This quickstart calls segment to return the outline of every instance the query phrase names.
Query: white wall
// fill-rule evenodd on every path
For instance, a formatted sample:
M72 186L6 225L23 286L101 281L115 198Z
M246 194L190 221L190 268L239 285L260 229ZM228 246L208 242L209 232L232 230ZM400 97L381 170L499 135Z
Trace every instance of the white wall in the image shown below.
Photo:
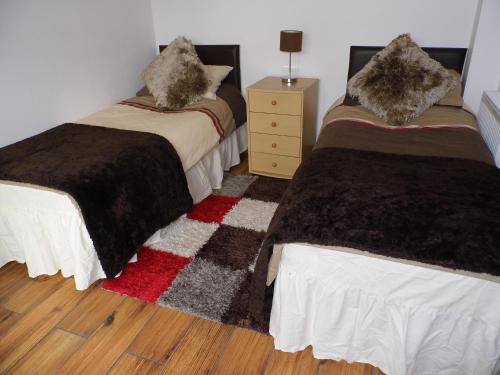
M0 147L32 135L61 123L73 121L117 101L131 96L141 86L140 73L155 55L155 47L150 0L0 0Z
M477 113L483 91L492 90L500 90L500 0L483 0L481 5L479 17L471 54L466 88L464 94L464 100L474 113Z
M424 46L469 47L477 0L358 0L350 1L318 0L314 1L296 0L152 0L152 6L157 44L167 43L179 35L185 35L200 44L217 44L232 43L241 45L242 82L245 87L267 75L281 75L281 67L289 62L287 54L279 51L279 31L283 29L298 29L304 31L303 52L291 56L299 66L300 76L320 78L319 121L332 101L345 92L349 45L384 45L401 33L409 31L416 42Z

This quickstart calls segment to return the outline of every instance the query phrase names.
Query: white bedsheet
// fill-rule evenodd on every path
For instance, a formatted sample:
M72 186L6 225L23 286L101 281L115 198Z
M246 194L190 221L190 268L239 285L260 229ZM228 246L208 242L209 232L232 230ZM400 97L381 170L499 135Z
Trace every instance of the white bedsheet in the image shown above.
M369 363L378 367L388 375L419 374L491 374L500 355L500 284L467 276L349 253L296 244L287 244L284 248L275 285L269 333L274 337L276 349L292 352L299 351L311 344L315 358Z
M84 290L97 280L106 277L99 261L91 239L77 205L70 196L64 193L52 190L6 183L0 183L0 267L11 261L26 262L30 278L45 274L51 276L60 270L64 277L74 276L76 289ZM223 177L223 171L240 162L240 155L247 147L247 132L245 124L239 128L221 143L209 152L190 169L186 173L189 190L196 204L210 194L213 189L219 188Z

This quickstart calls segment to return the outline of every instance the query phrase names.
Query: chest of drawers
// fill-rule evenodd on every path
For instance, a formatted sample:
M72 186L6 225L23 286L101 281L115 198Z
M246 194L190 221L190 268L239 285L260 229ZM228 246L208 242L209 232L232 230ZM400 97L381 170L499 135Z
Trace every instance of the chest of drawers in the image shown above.
M299 78L297 82L291 86L282 83L280 77L268 77L247 88L248 108L249 169L251 173L281 178L291 178L304 157L313 147L316 137L316 115L318 88L318 79Z

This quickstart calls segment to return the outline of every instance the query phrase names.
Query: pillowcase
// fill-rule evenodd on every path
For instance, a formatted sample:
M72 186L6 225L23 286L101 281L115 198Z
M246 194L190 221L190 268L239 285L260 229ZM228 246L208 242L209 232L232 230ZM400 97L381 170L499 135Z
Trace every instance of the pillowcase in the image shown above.
M440 106L446 106L451 107L462 108L463 106L462 88L461 81L461 75L456 71L452 69L448 69L448 71L452 76L456 83L454 88L449 91L443 98L438 101L435 105Z
M216 65L204 65L204 69L205 75L208 81L208 86L206 91L203 95L203 99L204 98L215 100L216 98L216 93L222 82L234 68L230 66Z
M148 89L155 99L156 104L159 108L171 110L176 110L195 103L199 101L208 88L208 81L205 75L203 65L197 54L190 40L183 37L179 37L172 41L168 46L145 70L143 74L143 78Z
M358 99L360 104L370 110L383 119L389 124L399 126L411 121L435 103L444 97L449 91L455 87L456 83L451 74L438 62L434 60L411 39L409 34L403 34L394 39L388 46L378 53L356 74L348 81L347 90L350 95Z
M151 94L148 89L147 86L142 87L137 93L136 91L136 96L138 97L143 96L147 96L151 95Z

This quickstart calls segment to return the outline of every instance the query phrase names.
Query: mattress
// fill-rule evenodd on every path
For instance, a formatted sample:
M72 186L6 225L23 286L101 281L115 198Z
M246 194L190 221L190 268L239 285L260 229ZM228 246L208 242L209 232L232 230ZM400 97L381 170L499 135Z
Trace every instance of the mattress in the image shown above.
M104 273L78 207L71 197L61 192L38 187L32 187L11 183L0 183L0 250L0 267L11 261L26 262L30 278L43 274L52 275L60 270L64 277L74 276L76 289L84 290L97 280L105 277ZM220 188L223 175L223 171L240 162L239 155L247 148L246 126L241 126L223 141L207 153L186 171L189 190L195 202L199 202L211 193L212 189Z

